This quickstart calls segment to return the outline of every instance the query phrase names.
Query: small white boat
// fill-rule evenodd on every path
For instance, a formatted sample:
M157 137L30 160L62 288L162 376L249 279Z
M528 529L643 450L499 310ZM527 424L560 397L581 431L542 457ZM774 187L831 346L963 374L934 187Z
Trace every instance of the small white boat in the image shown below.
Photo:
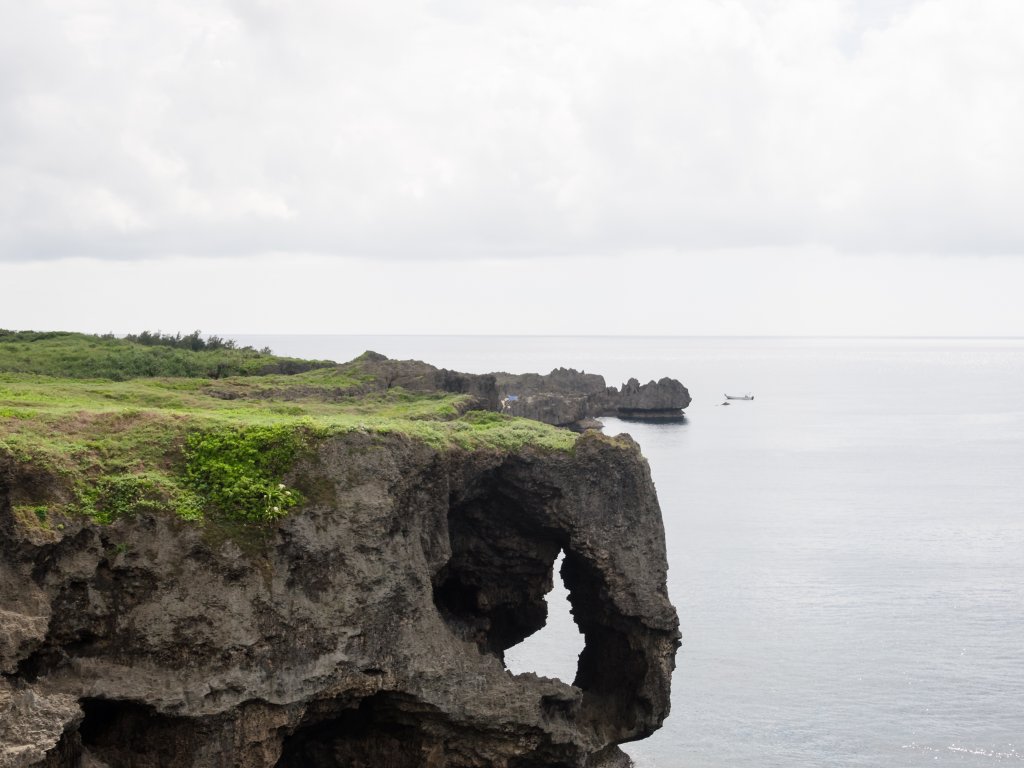
M741 396L724 394L727 400L745 400L750 401L754 400L754 396L750 393Z

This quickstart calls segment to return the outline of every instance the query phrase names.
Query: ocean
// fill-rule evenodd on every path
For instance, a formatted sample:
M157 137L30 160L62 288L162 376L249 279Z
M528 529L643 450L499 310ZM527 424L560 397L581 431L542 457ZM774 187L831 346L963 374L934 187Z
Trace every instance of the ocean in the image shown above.
M625 747L640 768L702 768L990 766L1024 764L1024 339L915 339L333 336L238 336L239 341L293 355L348 360L369 348L395 358L414 358L461 371L547 372L558 365L603 374L610 385L669 376L684 382L693 398L685 423L657 425L605 419L605 432L630 432L649 460L665 520L669 564L669 592L680 616L683 639L673 683L673 711L659 733ZM559 582L549 598L549 625L507 653L509 668L572 679L581 642ZM723 405L725 395L750 391L756 399Z

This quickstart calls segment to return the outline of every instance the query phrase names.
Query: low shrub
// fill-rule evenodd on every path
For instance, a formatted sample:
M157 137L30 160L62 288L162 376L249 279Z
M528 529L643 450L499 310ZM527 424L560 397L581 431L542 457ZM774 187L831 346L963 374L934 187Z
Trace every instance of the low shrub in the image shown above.
M213 514L256 522L266 522L283 516L302 501L300 492L283 484L283 477L294 464L302 450L310 445L309 429L292 425L276 425L216 429L192 434L187 439L185 449L185 477L187 485Z

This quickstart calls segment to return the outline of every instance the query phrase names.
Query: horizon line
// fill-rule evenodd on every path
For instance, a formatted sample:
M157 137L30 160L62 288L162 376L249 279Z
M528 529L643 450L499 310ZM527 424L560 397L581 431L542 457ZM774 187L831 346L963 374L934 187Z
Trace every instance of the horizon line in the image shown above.
M653 334L631 333L443 333L349 332L290 332L268 331L200 331L201 336L208 337L216 335L225 338L242 336L309 337L452 338L589 338L654 339L764 339L849 340L992 340L1014 341L1024 340L1024 334L1012 335L946 335L900 334L888 335L866 334ZM79 333L97 336L110 333L119 338L142 331L90 331L63 329L24 329L4 328L0 325L0 329L20 333L30 332L41 333ZM164 332L158 328L154 332Z
M772 339L867 340L1024 340L1024 335L825 335L791 334L622 334L536 333L509 334L505 333L334 333L269 332L223 332L231 336L263 336L366 337L399 338L403 337L440 338L639 338L742 339Z

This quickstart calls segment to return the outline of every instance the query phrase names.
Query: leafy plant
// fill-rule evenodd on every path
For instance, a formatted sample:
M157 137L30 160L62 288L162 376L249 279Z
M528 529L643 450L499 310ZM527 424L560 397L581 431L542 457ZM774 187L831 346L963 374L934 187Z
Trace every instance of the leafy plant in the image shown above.
M106 524L147 511L159 511L172 506L178 491L162 476L153 473L106 475L91 483L84 483L78 488L79 510L97 522Z
M273 520L283 516L302 501L301 493L288 487L282 481L285 474L294 464L301 450L309 444L308 430L290 425L215 429L190 435L185 446L185 476L187 485L215 513L231 518L261 522Z

